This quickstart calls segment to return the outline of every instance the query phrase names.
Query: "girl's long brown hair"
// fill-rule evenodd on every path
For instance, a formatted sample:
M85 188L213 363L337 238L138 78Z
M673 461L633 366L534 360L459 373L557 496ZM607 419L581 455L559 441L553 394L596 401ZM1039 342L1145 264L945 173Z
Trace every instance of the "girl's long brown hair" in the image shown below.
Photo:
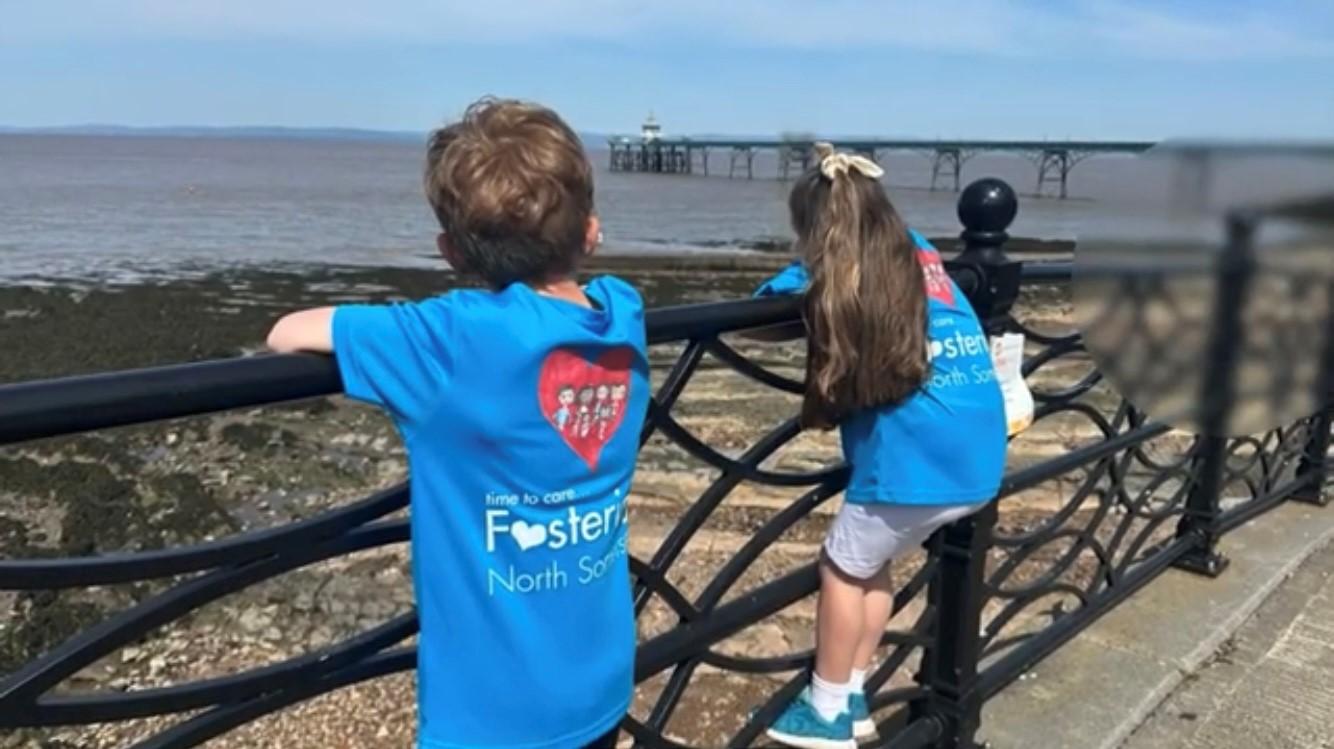
M914 243L879 181L850 168L830 178L823 175L818 165L798 179L789 197L789 205L798 247L811 277L804 310L808 332L807 381L801 420L808 427L831 429L855 411L900 402L919 388L928 374L925 283ZM822 159L829 151L821 147L816 154Z

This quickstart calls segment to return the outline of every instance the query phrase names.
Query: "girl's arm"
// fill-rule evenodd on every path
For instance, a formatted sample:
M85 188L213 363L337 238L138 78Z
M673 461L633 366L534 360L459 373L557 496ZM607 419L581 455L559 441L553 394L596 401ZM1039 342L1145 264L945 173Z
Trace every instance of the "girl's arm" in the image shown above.
M333 307L323 307L291 313L281 318L273 327L267 336L267 345L273 351L279 353L292 353L301 351L319 353L332 353L334 348L332 331Z
M789 265L772 278L761 284L754 294L755 297L795 294L803 292L809 282L808 274L802 262L798 260ZM759 342L785 342L803 337L806 331L803 321L790 322L747 331L741 335L746 339Z

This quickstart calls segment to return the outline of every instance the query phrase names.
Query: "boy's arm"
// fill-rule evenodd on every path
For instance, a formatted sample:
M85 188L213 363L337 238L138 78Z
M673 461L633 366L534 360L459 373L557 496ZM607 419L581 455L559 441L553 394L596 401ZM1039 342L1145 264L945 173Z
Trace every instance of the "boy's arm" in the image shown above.
M267 345L273 351L279 353L292 353L300 351L319 353L332 353L334 349L332 326L334 307L323 307L291 313L281 318L273 327L267 336Z

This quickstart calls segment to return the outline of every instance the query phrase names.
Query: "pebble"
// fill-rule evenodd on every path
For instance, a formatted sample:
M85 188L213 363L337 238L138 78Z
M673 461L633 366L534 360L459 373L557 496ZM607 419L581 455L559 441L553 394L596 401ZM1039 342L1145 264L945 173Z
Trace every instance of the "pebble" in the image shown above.
M250 634L256 634L268 627L271 623L271 619L258 610L254 609L248 609L239 616L238 623L244 631Z

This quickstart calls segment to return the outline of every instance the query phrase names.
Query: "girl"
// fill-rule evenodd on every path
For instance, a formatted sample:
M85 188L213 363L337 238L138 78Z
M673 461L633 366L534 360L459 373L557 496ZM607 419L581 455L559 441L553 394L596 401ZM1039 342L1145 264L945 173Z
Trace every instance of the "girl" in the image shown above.
M851 474L844 502L828 533L821 558L815 669L810 686L787 708L767 733L787 745L812 749L848 749L875 733L862 685L892 610L889 561L925 541L937 528L975 512L997 493L1004 466L1007 424L986 337L967 300L945 272L938 253L923 237L905 227L879 181L883 172L873 161L817 144L818 164L796 182L788 203L801 259L760 288L758 295L806 291L805 318L808 335L807 381L801 417L806 427L838 429Z

